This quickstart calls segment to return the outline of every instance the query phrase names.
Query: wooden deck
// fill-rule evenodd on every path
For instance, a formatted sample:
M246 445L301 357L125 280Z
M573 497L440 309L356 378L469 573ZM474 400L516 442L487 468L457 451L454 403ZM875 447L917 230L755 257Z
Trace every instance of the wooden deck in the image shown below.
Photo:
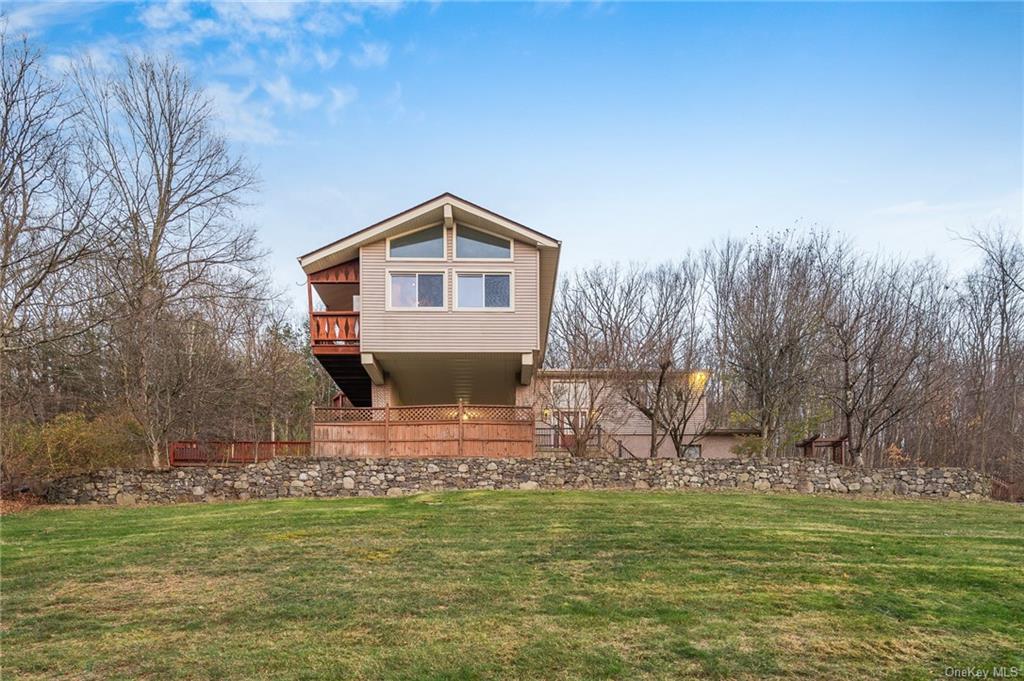
M335 408L315 408L314 415L312 451L314 456L326 456L350 458L369 458L380 457L413 458L507 457L528 458L534 455L534 414L532 408L498 405L473 405L458 404L401 407Z

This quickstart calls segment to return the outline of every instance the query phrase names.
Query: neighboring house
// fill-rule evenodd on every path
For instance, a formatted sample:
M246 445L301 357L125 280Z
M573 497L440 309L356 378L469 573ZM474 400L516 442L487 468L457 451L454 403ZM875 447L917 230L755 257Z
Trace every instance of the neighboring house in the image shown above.
M447 192L298 258L307 278L312 352L341 390L330 407L314 410L314 447L319 454L394 455L531 455L535 446L534 421L558 424L552 413L564 413L543 400L558 371L541 374L554 298L561 243L553 238ZM636 411L604 429L622 439L620 449L645 457L649 449L649 422Z
M573 422L577 424L589 418L588 413L597 414L602 438L610 439L613 445L599 447L609 453L621 451L634 458L649 458L651 449L651 422L641 411L631 404L614 388L609 389L600 372L567 371L562 369L540 369L533 386L533 403L538 406L540 429L537 442L563 448L573 440ZM684 458L731 458L737 456L733 449L741 438L756 434L754 430L717 427L708 421L706 398L701 397L694 407L685 431L689 438L683 453ZM677 456L673 442L663 433L657 433L657 457L672 458Z

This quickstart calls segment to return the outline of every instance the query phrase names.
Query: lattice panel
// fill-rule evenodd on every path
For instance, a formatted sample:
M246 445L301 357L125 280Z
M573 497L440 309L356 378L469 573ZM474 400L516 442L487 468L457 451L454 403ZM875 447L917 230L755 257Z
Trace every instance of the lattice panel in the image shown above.
M529 422L533 421L534 416L532 411L529 407L501 406L481 406L465 405L463 409L464 420L471 421Z
M385 409L377 407L349 407L347 408L316 408L314 414L314 422L319 423L377 422L385 422Z
M443 405L437 406L400 407L391 408L389 416L391 422L442 422L458 420L458 405Z

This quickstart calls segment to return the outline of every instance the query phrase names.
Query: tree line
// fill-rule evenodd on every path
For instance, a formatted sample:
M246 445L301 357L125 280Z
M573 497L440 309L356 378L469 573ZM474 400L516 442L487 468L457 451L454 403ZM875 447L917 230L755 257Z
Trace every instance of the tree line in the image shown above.
M304 325L293 323L272 286L253 227L241 224L237 213L258 187L253 167L228 147L207 97L180 65L169 59L128 55L114 70L100 70L85 60L74 64L66 74L53 74L30 43L1 35L0 130L0 420L4 474L43 474L139 460L161 466L169 438L289 439L307 437L309 404L330 394L328 378L314 369Z
M169 439L282 440L308 437L310 405L330 399L333 384L311 356L305 320L294 322L273 288L254 229L241 223L238 212L259 191L256 172L224 139L208 98L177 62L140 55L127 56L111 71L80 61L63 74L52 73L33 46L0 33L0 99L0 443L5 481L15 475L42 476L139 461L161 466ZM570 396L587 418L571 421L581 443L625 405L649 418L652 452L668 441L680 455L714 426L742 429L741 454L769 457L791 454L794 442L814 433L846 436L852 454L867 467L907 461L959 465L1018 477L1024 448L1024 252L1019 235L997 229L974 233L963 244L979 255L977 267L956 278L936 262L865 256L834 235L781 233L724 242L661 265L593 265L564 276L556 296L547 365L583 379L588 389Z
M854 462L868 467L910 462L964 466L1017 479L1024 464L1024 250L1019 235L997 228L977 232L961 241L979 257L976 267L956 278L935 261L864 255L842 239L826 233L774 233L747 240L730 240L661 265L594 265L563 279L553 315L549 361L587 385L574 396L576 410L591 415L572 424L581 443L590 437L589 429L616 419L615 410L626 406L651 419L651 454L668 438L680 455L714 426L744 429L748 434L739 441L740 453L765 457L793 455L795 442L817 433L845 438Z

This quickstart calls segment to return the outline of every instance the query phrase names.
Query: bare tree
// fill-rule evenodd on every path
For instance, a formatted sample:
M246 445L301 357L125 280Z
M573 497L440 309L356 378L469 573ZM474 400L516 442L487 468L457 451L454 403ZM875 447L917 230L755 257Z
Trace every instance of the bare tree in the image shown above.
M60 341L96 323L82 314L94 296L76 275L76 267L104 246L96 213L100 209L98 188L76 160L72 125L77 112L63 92L61 83L50 78L40 64L40 53L33 51L25 40L14 44L0 31L0 56L3 62L0 83L0 289L0 353L9 354L41 343Z
M642 296L644 277L640 267L598 266L573 273L562 282L553 312L550 332L549 361L560 373L559 378L548 383L552 394L545 396L556 412L552 416L559 420L559 427L571 433L569 447L577 455L583 454L600 428L621 421L624 404L619 395L620 382L617 373L628 345L628 335L642 317L638 301Z
M101 320L93 314L97 292L82 275L83 264L103 246L101 228L95 217L102 199L89 174L82 169L75 154L72 124L77 112L63 92L62 83L49 77L40 63L41 55L24 40L14 43L0 27L0 264L0 378L0 434L8 417L7 383L8 367L17 352L23 361L27 352L43 344L64 341L95 326ZM4 441L0 436L0 457Z
M119 312L113 333L124 401L140 425L155 468L160 465L163 444L175 421L174 399L180 394L182 377L174 372L164 350L168 336L180 332L189 306L205 303L216 307L260 293L260 256L252 230L239 227L234 213L255 182L253 172L229 150L223 137L213 130L211 102L174 61L134 56L125 58L119 70L106 75L87 65L73 72L83 110L79 124L92 170L101 178L114 203L109 215L112 245L102 269L117 289L110 302Z
M857 465L864 465L864 450L883 432L921 410L938 396L937 386L940 375L930 370L942 349L940 337L948 320L944 278L938 268L929 263L904 264L847 260L825 314L825 346L830 365L821 375L825 383L823 392L838 414L851 453Z
M821 322L824 297L820 250L829 245L817 236L799 240L790 235L774 235L746 246L730 240L708 255L712 287L711 301L721 378L750 425L760 433L754 449L761 456L781 452L785 421L797 408L798 401L814 374L816 354L821 335Z
M627 346L617 371L624 399L650 422L650 456L655 457L666 438L670 439L678 456L701 438L707 425L706 419L701 418L707 383L707 332L703 307L705 282L703 263L696 258L688 257L676 263L666 264L642 273L643 283L634 294L634 304L641 312L639 321L628 329Z

